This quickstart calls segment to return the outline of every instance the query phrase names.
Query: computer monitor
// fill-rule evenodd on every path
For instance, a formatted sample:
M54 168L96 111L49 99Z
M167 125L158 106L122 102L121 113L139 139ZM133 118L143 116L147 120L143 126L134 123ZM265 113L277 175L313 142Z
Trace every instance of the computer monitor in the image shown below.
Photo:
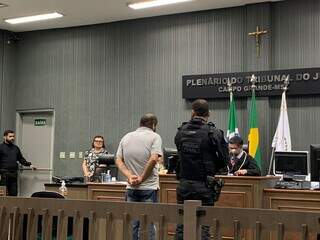
M309 169L308 158L308 152L306 151L292 151L284 152L276 151L274 155L275 171L276 174L280 174L286 176L292 177L297 176L307 176L309 172L308 169Z
M99 156L97 160L98 164L98 165L95 170L95 175L98 176L102 173L107 171L110 170L111 176L117 178L118 176L118 169L116 165L115 164L115 155L113 154L103 154Z
M166 173L176 173L176 170L179 159L179 156L176 148L165 148L163 149L164 161L164 165L167 170L168 168L168 172Z
M114 161L115 155L113 154L101 154L98 158L97 160L99 165L111 165L115 164L115 159Z
M310 162L311 166L310 167L311 177L311 181L320 181L320 144L311 144L310 147Z

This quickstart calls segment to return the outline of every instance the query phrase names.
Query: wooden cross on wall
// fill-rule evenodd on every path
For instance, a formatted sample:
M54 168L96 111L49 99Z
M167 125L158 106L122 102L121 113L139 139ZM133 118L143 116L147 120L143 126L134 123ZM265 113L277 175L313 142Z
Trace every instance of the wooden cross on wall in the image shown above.
M262 35L268 33L268 31L264 30L260 30L259 26L257 26L255 32L248 33L249 36L251 36L255 37L255 41L257 57L260 57L261 53L261 39Z

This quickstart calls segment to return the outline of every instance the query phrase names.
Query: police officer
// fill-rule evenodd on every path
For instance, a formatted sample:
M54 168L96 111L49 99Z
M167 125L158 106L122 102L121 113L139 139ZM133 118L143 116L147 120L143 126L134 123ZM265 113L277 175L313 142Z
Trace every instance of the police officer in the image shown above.
M214 176L217 170L226 166L228 155L228 149L227 144L224 138L223 131L216 128L214 124L208 121L209 115L209 106L207 101L202 99L197 99L192 104L192 117L190 121L182 124L175 137L175 142L178 152L180 160L177 176L179 180L179 183L177 187L177 200L179 204L183 204L184 200L201 200L203 205L210 206L214 206L214 192L207 183L207 176ZM210 239L209 226L202 226L201 239ZM178 224L176 231L176 239L178 240L183 239L183 226Z

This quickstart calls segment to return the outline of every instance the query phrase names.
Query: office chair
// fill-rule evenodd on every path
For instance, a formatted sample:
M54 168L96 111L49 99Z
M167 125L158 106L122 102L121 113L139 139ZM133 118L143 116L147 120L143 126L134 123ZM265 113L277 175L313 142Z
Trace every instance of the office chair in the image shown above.
M46 198L50 198L65 199L64 196L63 196L57 192L47 191L40 191L32 194L31 197ZM87 240L88 238L89 230L89 222L87 218L84 218L83 235L83 240ZM73 230L72 225L73 227L73 219L74 218L70 217L68 219L68 226L67 235L67 239L72 239L72 234ZM57 228L57 218L55 215L53 218L53 228L52 226L53 232L53 239L55 239ZM40 236L39 240L40 238L41 240L42 219L42 216L39 216L38 225L38 236Z
M64 199L64 196L57 192L47 191L38 191L40 192L35 192L30 196L33 198L37 197L38 198L47 198ZM56 239L57 229L57 223L58 219L57 216L53 216L52 229L52 239ZM72 217L69 217L68 220L68 226L67 235L67 239L72 239L72 227L73 221ZM41 232L42 234L42 216L39 216L38 221L38 230L37 239L42 239Z
M64 196L63 196L57 192L47 191L40 191L38 192L34 192L31 196L31 197L46 198L57 198L64 199Z

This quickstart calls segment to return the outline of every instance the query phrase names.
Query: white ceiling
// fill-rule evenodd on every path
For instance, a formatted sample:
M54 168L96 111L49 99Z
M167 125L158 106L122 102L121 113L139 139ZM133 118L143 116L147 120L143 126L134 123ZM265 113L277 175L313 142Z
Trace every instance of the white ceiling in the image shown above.
M133 10L127 7L127 3L131 0L0 0L0 3L8 4L8 7L0 8L0 29L4 29L16 32L30 31L35 30L67 27L93 24L110 22L123 20L140 18L178 13L195 11L229 7L238 6L255 3L265 2L267 0L196 0L189 2L164 6L158 8L139 10ZM7 18L25 16L51 12L58 11L66 16L62 18L46 21L14 25L13 26L3 21ZM273 1L280 1L278 0L270 0Z

